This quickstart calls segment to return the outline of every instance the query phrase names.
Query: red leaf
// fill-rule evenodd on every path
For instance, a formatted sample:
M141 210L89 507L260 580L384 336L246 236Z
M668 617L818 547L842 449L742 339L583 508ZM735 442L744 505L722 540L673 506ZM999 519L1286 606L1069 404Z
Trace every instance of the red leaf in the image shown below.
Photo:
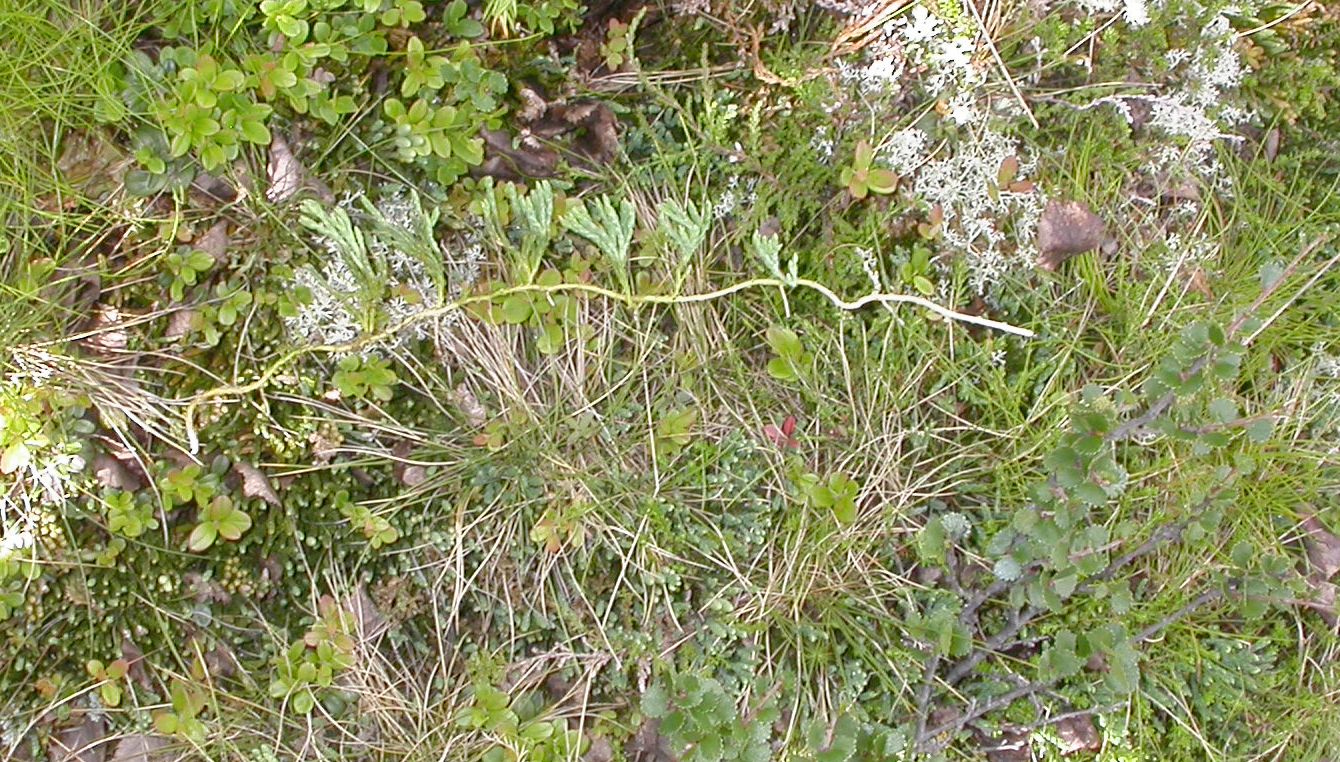
M783 422L780 428L773 424L769 424L764 427L763 432L774 444L784 449L795 449L800 445L794 434L797 424L795 416L788 416Z

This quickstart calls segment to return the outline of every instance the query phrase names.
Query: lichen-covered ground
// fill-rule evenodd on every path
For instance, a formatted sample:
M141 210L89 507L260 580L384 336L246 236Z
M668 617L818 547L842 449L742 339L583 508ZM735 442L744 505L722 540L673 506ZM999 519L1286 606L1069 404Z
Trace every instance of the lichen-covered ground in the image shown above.
M655 760L1323 760L1340 747L1336 575L1340 570L1340 273L1339 16L1321 3L1197 0L270 0L9 0L0 6L0 760Z

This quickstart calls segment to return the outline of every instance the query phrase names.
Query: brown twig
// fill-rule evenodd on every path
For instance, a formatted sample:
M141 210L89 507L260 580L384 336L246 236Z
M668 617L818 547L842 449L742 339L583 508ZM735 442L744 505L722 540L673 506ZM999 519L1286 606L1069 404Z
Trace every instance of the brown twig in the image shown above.
M1026 684L1007 692L973 708L962 716L926 731L919 732L916 739L916 748L922 748L927 741L942 734L954 732L990 713L1009 706L1016 700L1050 688L1062 679L1057 677ZM1223 597L1224 589L1216 587L1203 592L1183 607L1146 628L1126 642L1132 645L1139 645L1201 607Z

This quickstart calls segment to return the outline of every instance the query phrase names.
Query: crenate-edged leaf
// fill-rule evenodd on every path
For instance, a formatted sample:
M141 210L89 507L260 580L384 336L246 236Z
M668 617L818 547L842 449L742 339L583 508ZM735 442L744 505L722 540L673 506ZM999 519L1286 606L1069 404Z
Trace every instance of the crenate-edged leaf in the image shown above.
M1241 568L1247 568L1256 554L1256 549L1251 543L1244 541L1239 541L1233 548L1231 552L1231 559L1235 565Z
M31 452L24 441L14 441L0 455L0 473L11 474L27 467L31 460Z
M453 151L457 157L471 165L478 165L483 161L484 153L482 140L463 134L458 134L453 137L452 141Z
M1246 435L1249 441L1256 444L1261 444L1269 440L1273 432L1274 426L1273 420L1267 418L1255 421L1250 424L1246 427Z
M1078 575L1072 573L1058 577L1053 580L1053 588L1057 595L1064 599L1069 597L1075 590L1078 584Z
M520 737L525 740L535 743L541 742L553 736L555 731L553 723L541 721L528 724L520 731Z
M1073 491L1074 496L1085 503L1094 506L1104 505L1108 500L1107 494L1102 487L1095 483L1091 482L1085 482L1076 486Z
M923 560L935 563L943 563L947 546L947 535L939 516L928 521L919 533L918 540L918 548L919 554Z
M1221 424L1230 422L1238 417L1239 411L1237 403L1232 399L1225 397L1221 397L1210 402L1208 406L1208 410L1212 419Z

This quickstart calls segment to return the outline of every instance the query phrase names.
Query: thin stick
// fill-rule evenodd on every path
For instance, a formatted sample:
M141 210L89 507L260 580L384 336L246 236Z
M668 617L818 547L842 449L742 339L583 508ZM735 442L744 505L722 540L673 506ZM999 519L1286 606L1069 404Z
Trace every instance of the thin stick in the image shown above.
M919 749L926 741L947 732L954 732L979 718L997 710L1007 707L1016 700L1046 689L1059 682L1061 678L1057 677L1024 685L1010 691L974 708L959 718L949 721L919 735L915 742ZM1126 642L1132 645L1139 645L1206 604L1218 600L1224 593L1222 588L1216 587L1203 592L1190 602L1158 622L1146 628Z
M875 293L848 302L824 284L808 279L798 279L789 283L775 278L754 278L712 291L689 295L633 295L586 283L532 284L509 287L491 293L466 296L435 308L414 314L379 332L349 342L301 347L288 351L271 364L253 381L243 384L230 384L203 391L190 398L183 413L188 441L188 452L195 453L200 448L194 422L195 412L202 403L222 397L247 394L264 388L278 372L296 360L309 354L334 354L355 352L395 335L418 323L452 313L474 304L501 299L514 294L577 292L600 296L634 307L647 304L673 305L711 302L753 288L805 288L819 293L838 309L851 312L873 304L910 304L922 307L951 321L976 325L1028 338L1036 336L1033 331L1006 323L956 311L921 297L907 294Z

